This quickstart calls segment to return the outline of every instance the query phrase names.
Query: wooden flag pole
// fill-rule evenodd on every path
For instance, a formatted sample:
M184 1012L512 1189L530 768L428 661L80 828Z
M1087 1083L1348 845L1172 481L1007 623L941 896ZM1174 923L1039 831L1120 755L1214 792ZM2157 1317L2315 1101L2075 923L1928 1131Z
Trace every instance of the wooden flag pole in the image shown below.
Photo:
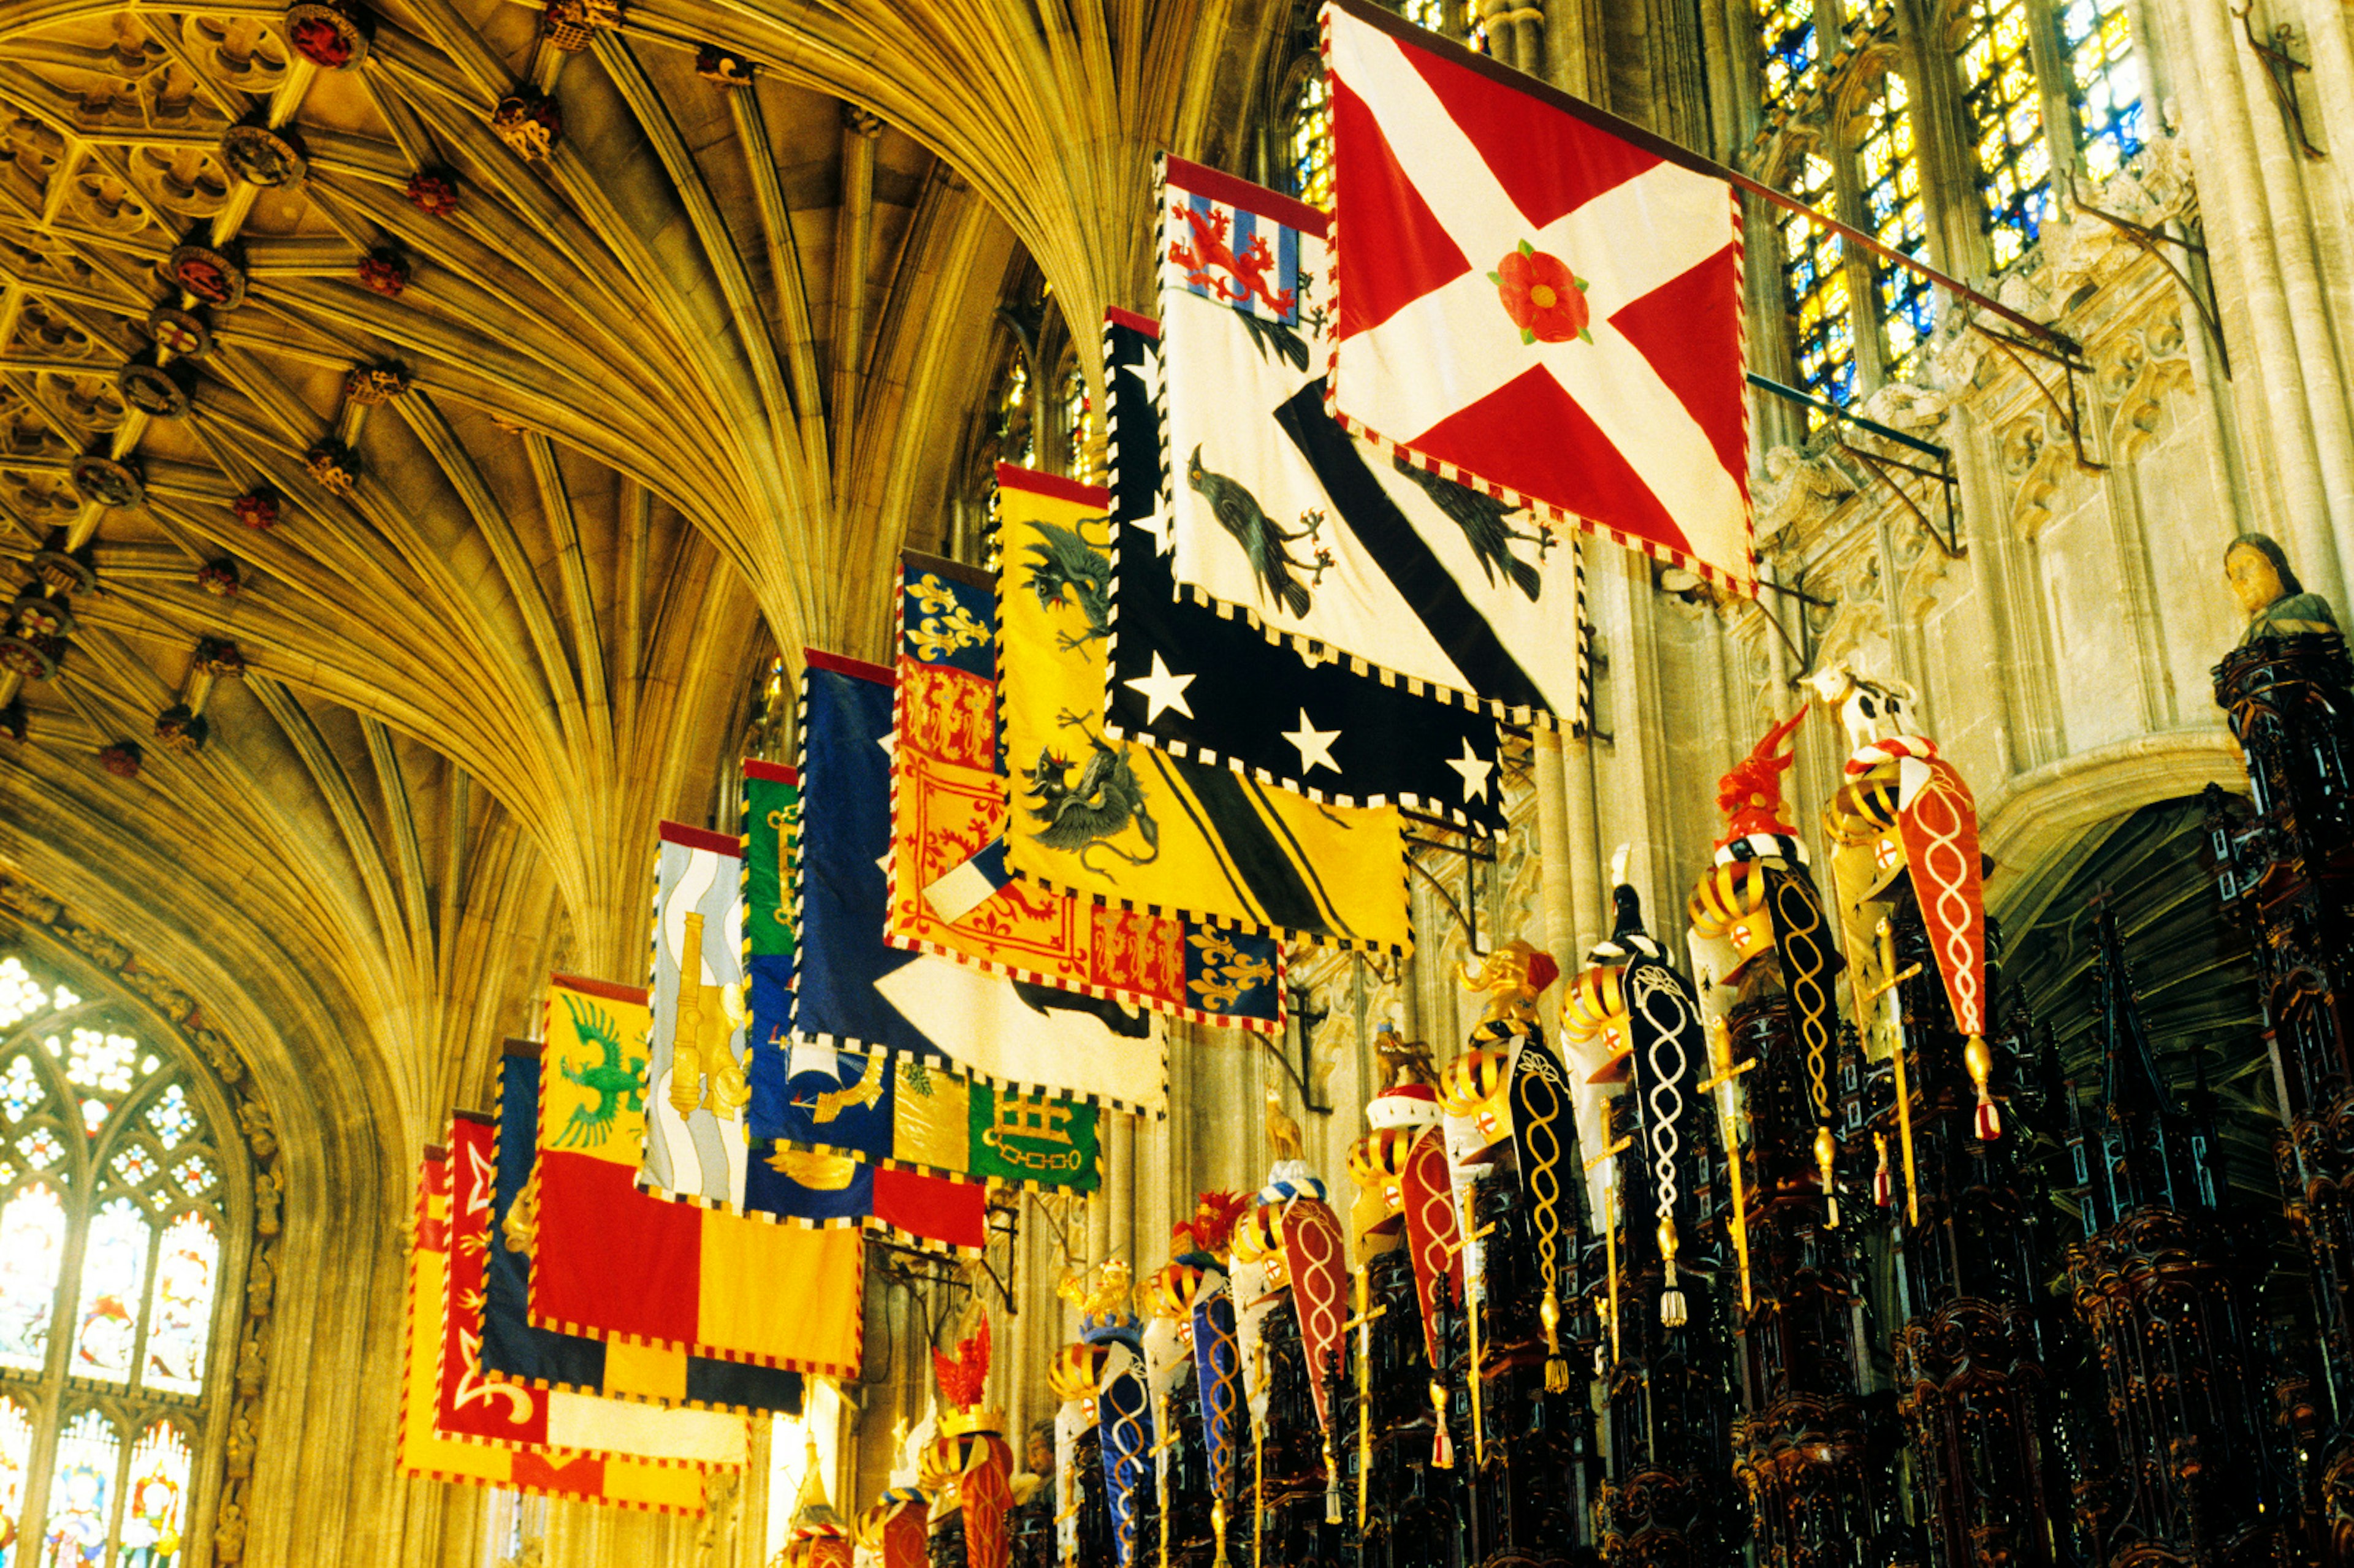
M2022 314L1945 272L1744 174L1661 137L1645 128L1432 32L1368 0L1326 0L1326 5L1359 21L1546 104L1679 166L1718 179L1795 214L2033 336L2039 348L2063 364L2083 366L2082 346L2062 331Z

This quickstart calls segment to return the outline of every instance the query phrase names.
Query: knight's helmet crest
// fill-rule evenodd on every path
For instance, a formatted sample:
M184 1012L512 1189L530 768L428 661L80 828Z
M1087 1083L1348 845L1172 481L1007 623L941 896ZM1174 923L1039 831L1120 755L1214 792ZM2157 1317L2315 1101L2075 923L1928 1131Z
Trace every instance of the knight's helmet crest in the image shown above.
M1122 1258L1106 1259L1090 1273L1076 1269L1067 1272L1058 1285L1056 1295L1078 1308L1081 1315L1081 1339L1090 1344L1112 1339L1138 1340L1143 1324L1136 1310L1131 1266Z

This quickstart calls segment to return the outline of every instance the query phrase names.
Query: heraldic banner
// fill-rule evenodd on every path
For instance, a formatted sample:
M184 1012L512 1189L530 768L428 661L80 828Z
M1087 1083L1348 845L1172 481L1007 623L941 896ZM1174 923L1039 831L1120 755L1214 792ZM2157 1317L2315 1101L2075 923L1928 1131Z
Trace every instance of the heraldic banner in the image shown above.
M1273 1033L1282 1026L1279 946L1269 937L1206 931L1178 919L1097 904L1011 877L1003 872L1004 778L997 769L994 577L959 563L907 553L901 567L901 632L894 723L891 888L885 939L895 946L959 959L1023 983L1104 997L1207 1023ZM1252 638L1260 653L1291 657Z
M1497 493L1746 593L1754 588L1741 221L1730 183L1684 150L1359 0L1333 0L1323 7L1324 53L1331 85L1336 232L1331 403L1348 428L1426 469Z
M780 1056L783 1087L777 1121L764 1131L798 1149L847 1156L874 1165L956 1173L999 1186L1092 1191L1098 1185L1098 1107L1090 1101L1002 1090L933 1057L841 1050L826 1045L801 1043Z
M1337 651L1431 693L1477 702L1514 723L1583 726L1589 692L1581 554L1562 532L1522 505L1447 478L1349 432L1326 406L1332 320L1326 216L1289 197L1172 156L1161 162L1159 387L1165 417L1167 563L1189 597L1208 599L1322 662ZM1451 745L1434 757L1372 758L1384 774L1410 776L1458 753ZM1135 453L1117 399L1122 487ZM1423 793L1447 799L1444 776L1416 787ZM1296 271L1269 264L1286 253L1298 257ZM1445 728L1449 720L1426 715L1419 724Z
M639 1192L635 1180L644 1132L650 1013L645 991L608 982L557 975L549 990L538 1120L538 1234L530 1284L532 1323L572 1333L684 1348L692 1353L837 1376L854 1375L859 1363L864 1274L862 1239L857 1230L790 1226Z
M1109 498L1106 491L1000 464L999 700L1002 739L1011 768L1006 863L1016 874L1102 902L1200 917L1362 948L1410 950L1402 820L1396 808L1331 808L1213 765L1187 762L1151 748L1109 741L1103 733Z
M533 1327L529 1320L530 1275L537 1240L537 1127L541 1042L510 1039L504 1044L496 1128L497 1172L490 1225L481 1355L484 1374L494 1381L701 1408L797 1415L802 1408L803 1383L798 1372L693 1356L674 1348L602 1340Z
M1114 1000L1010 980L951 959L893 948L883 940L886 904L894 675L888 669L810 650L801 707L802 734L798 980L789 1044L923 1054L954 1061L961 1071L1019 1095L1089 1099L1137 1111L1158 1110L1164 1099L1161 1046L1152 1012ZM783 1078L786 1045L764 1031L754 1061L753 1138L784 1137Z
M461 1110L452 1120L447 1146L451 1204L445 1306L447 1324L437 1421L442 1431L514 1447L548 1446L710 1468L742 1468L748 1450L746 1423L737 1415L613 1399L573 1392L544 1391L486 1377L480 1355L487 1308L486 1263L494 1238L491 1224L496 1181L496 1131L490 1117Z
M1176 584L1170 525L1176 505L1164 460L1163 357L1156 323L1111 312L1104 329L1114 572L1109 635L1108 731L1341 805L1397 803L1485 833L1505 825L1497 762L1500 735L1486 706L1373 667L1362 657L1313 657L1265 636L1253 620L1205 602ZM1215 490L1245 535L1256 526L1250 474L1221 476L1190 466L1188 493ZM1547 628L1549 643L1562 639L1558 624Z
M526 1493L690 1515L703 1511L704 1474L693 1467L605 1458L567 1451L495 1446L446 1432L437 1423L439 1384L446 1327L444 1312L451 1213L448 1170L444 1150L429 1148L419 1174L414 1241L408 1271L402 1392L395 1464L401 1473L437 1480L505 1488Z
M737 838L666 821L660 824L655 867L651 980L652 1029L649 1040L647 1125L641 1184L663 1195L731 1206L742 1203L746 1176L745 1106L749 1097L744 1005L745 947L742 863Z

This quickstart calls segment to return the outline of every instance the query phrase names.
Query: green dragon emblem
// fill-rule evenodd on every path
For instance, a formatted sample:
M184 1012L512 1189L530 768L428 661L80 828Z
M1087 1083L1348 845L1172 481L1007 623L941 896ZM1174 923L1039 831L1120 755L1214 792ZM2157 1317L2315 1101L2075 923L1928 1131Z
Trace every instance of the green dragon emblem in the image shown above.
M1080 530L1038 520L1030 524L1037 538L1026 549L1034 559L1029 564L1026 586L1036 595L1042 608L1051 611L1069 592L1087 620L1087 630L1079 635L1058 634L1058 648L1066 652L1108 636L1110 627L1109 584L1112 567L1108 554L1089 542ZM1090 523L1108 524L1108 517L1082 520L1082 528Z
M558 1065L565 1079L599 1096L595 1109L577 1105L550 1144L556 1148L588 1148L603 1144L610 1135L612 1123L624 1098L631 1112L643 1112L645 1057L633 1057L624 1065L622 1048L613 1019L600 1008L584 1007L578 999L567 995L564 1001L578 1039L599 1045L601 1061L582 1070L567 1061Z
M1159 828L1124 746L1115 749L1089 729L1082 716L1066 710L1057 716L1061 726L1078 729L1092 748L1082 763L1042 748L1037 765L1024 769L1029 816L1043 825L1030 836L1048 849L1076 853L1081 866L1100 875L1107 872L1088 860L1091 853L1099 849L1133 865L1150 864L1159 854ZM1145 853L1138 855L1108 842L1133 826L1144 840ZM1076 782L1069 777L1075 766L1079 771Z

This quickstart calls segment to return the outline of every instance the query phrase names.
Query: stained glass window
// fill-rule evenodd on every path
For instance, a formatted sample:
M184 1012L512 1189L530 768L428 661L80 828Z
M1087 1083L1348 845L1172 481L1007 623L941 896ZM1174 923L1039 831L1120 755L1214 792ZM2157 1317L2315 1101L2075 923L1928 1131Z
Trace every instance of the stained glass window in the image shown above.
M33 979L18 959L12 956L0 959L0 1026L11 1025L39 1010L48 997L48 990Z
M1294 94L1288 120L1288 152L1293 192L1302 200L1328 211L1331 202L1332 157L1328 85L1321 69L1312 69L1303 75Z
M19 1055L9 1063L5 1072L0 1072L0 1112L10 1125L18 1123L45 1097L47 1092L29 1056Z
M1902 76L1892 70L1883 74L1865 106L1863 132L1857 155L1866 213L1873 236L1889 248L1925 260L1928 226L1908 89ZM1874 302L1881 318L1887 379L1907 379L1934 325L1935 307L1929 284L1917 274L1893 264L1876 263Z
M1088 485L1100 482L1094 458L1095 421L1091 398L1084 372L1075 360L1065 366L1058 396L1060 423L1066 455L1066 472L1073 479Z
M121 1443L117 1428L100 1413L87 1409L68 1421L59 1437L48 1490L42 1568L97 1568L105 1562L110 1532L112 1497L119 1467Z
M1766 101L1770 105L1782 100L1794 90L1804 91L1812 87L1818 58L1817 35L1814 19L1814 0L1758 0Z
M142 1382L145 1386L167 1392L195 1393L201 1390L217 1269L218 1244L209 1222L190 1213L175 1222L164 1234L156 1268Z
M58 1193L48 1183L37 1181L19 1190L0 1213L0 1366L37 1372L44 1370L56 1295L64 1255L67 1226L64 1204Z
M45 1001L51 1012L62 1012L80 1004L81 998L62 984L46 984L30 974L19 959L12 956L0 959L0 1028L12 1025L42 1011Z
M68 1072L69 1081L81 1087L121 1094L132 1086L135 1061L139 1054L138 1042L130 1036L79 1027L71 1032Z
M168 1423L158 1421L149 1425L133 1447L120 1539L122 1568L170 1568L180 1561L191 1461L190 1448L182 1434Z
M166 1048L143 1037L144 1017L111 1000L88 1001L11 959L0 961L0 1514L16 1524L16 1544L0 1548L0 1568L179 1568L196 1479L204 1473L190 1436L206 1428L220 1297L236 1144L217 1139L204 1085ZM91 1389L102 1389L103 1408L87 1406Z
M2066 54L2076 121L2075 129L2085 173L2094 180L2105 180L2142 148L2145 139L2144 86L2129 19L2129 0L2064 0L2058 12L2062 44Z
M33 1129L17 1139L17 1147L34 1171L46 1171L64 1158L65 1147L48 1126L36 1126Z
M1028 406L1029 389L1028 369L1018 354L1009 366L1005 387L1000 399L1000 461L1023 466L1032 462L1035 450L1035 436Z
M11 1398L0 1398L0 1520L6 1520L12 1527L21 1517L27 1498L34 1432L29 1414L20 1403ZM13 1541L0 1547L0 1568L14 1568L18 1557Z
M1842 241L1837 234L1797 214L1780 212L1786 286L1794 320L1794 343L1799 387L1823 398L1844 405L1855 391L1852 329ZM1834 204L1834 171L1829 162L1809 154L1805 156L1791 194L1816 210L1829 211Z
M2051 165L2036 80L2030 62L2028 0L1967 0L1959 57L1965 86L1963 96L1994 266L1999 270L2007 266L2036 242L2048 205Z
M175 1148L195 1130L196 1123L182 1086L173 1083L157 1096L145 1113L144 1119L167 1150Z
M120 1383L129 1379L148 1258L151 1229L140 1209L131 1200L116 1197L103 1203L86 1232L74 1348L69 1371L76 1375Z

